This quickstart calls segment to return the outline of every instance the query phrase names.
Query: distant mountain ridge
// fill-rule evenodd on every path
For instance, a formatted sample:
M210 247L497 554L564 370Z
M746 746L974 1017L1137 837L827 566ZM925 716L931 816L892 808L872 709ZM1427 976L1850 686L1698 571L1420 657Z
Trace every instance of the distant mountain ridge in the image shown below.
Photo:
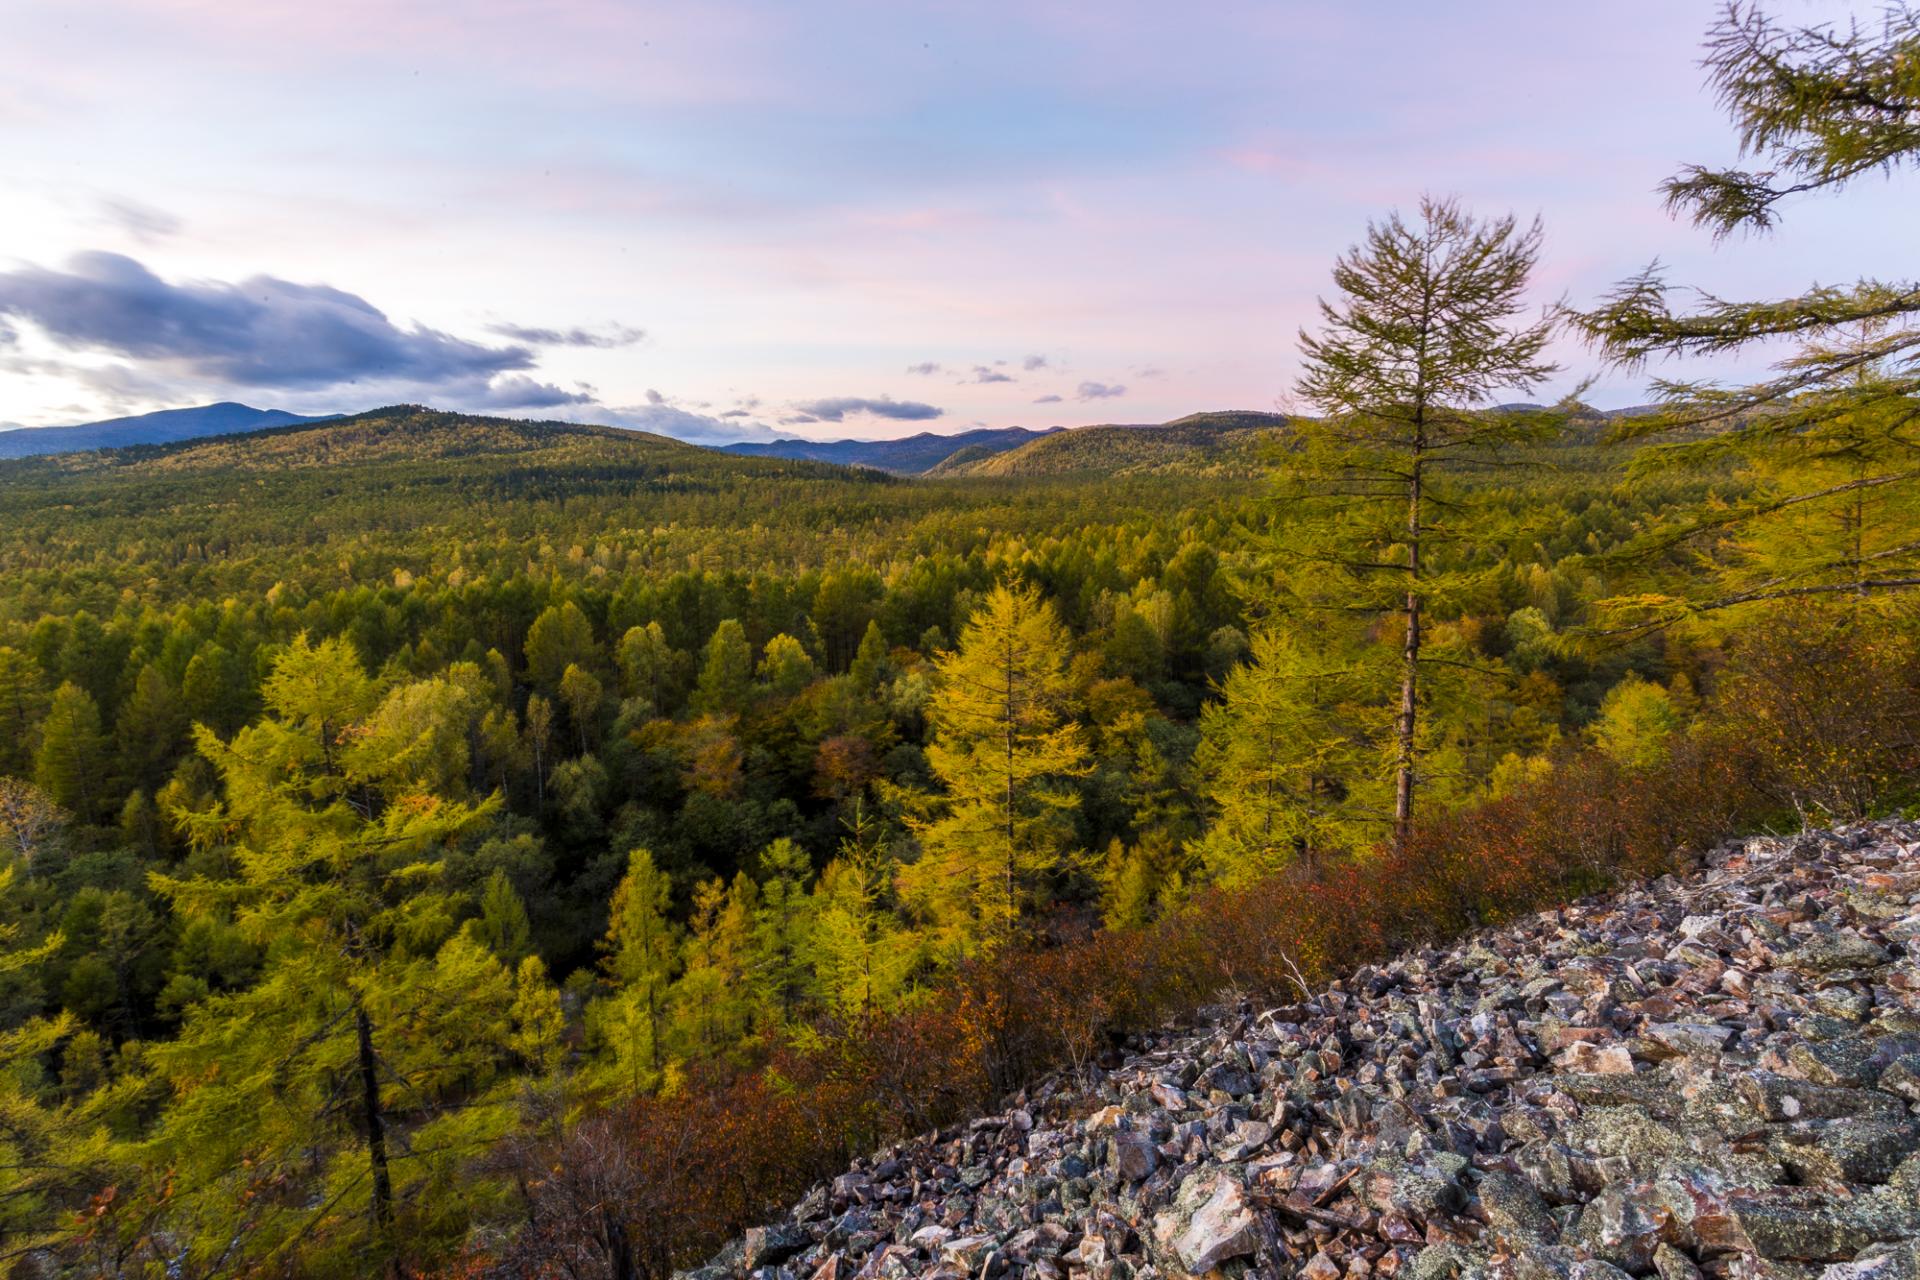
M924 432L900 439L870 440L810 441L796 438L764 442L744 442L720 446L723 451L749 456L828 462L865 467L903 474L924 474L963 451L971 457L982 457L1020 447L1034 440L1067 430L1061 427L1038 429L1012 427L998 429L984 428L951 434Z
M1103 472L1115 475L1163 474L1175 471L1188 474L1253 474L1263 467L1259 444L1288 422L1286 415L1239 410L1196 413L1160 425L1107 425L1083 427L1044 436L1014 448L987 455L957 454L931 471L934 476L1039 476Z
M221 402L209 405L167 410L71 426L22 428L0 432L0 458L15 458L148 444L161 444L276 427L324 421L339 415L308 416L275 409L258 409L235 402Z

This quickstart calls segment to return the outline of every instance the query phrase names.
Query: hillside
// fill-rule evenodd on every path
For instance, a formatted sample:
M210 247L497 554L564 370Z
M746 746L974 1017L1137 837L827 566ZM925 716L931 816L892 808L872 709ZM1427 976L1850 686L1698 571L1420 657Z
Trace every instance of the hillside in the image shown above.
M1281 415L1247 411L1198 413L1158 426L1090 426L1052 434L989 457L956 458L932 471L934 475L1018 477L1096 473L1116 475L1158 474L1176 470L1194 474L1223 475L1256 475L1261 467L1260 446L1287 420Z
M1174 512L1216 506L1228 497L1194 481L1184 486L1110 484L1072 495L990 479L930 485L828 463L742 456L624 429L479 417L398 405L347 418L168 444L0 461L0 486L13 536L0 545L0 608L43 609L38 591L57 590L68 605L111 613L131 590L150 604L298 584L317 589L356 582L434 575L456 581L488 572L504 579L533 571L587 582L669 572L809 569L846 563L850 555L884 557L939 546L960 548L1075 522L1161 521Z
M325 421L324 417L305 416L274 409L264 410L233 402L222 402L210 405L161 411L71 426L28 428L0 432L0 458L13 458L166 443L295 424Z
M786 1219L736 1240L692 1280L724 1280L776 1266L786 1276L1134 1276L1258 1275L1563 1278L1748 1276L1907 1277L1920 1262L1920 1091L1920 825L1892 823L1721 846L1700 870L1369 967L1282 1008L1233 1008L1208 1025L1133 1039L1124 1058L1085 1084L1059 1076L1006 1100L1006 1110L878 1152L805 1196Z
M823 442L789 439L767 442L745 442L722 446L722 451L747 456L808 460L874 468L901 474L922 474L963 453L972 458L999 453L1064 430L1058 427L1037 430L1018 427L999 429L980 429L951 434L924 432L903 439L866 441L850 440Z

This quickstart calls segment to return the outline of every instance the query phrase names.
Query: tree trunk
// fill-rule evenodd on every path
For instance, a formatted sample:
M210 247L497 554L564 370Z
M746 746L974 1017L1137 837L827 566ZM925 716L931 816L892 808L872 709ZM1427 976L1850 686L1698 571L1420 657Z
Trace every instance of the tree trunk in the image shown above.
M1415 780L1414 776L1418 670L1421 635L1421 599L1419 591L1422 483L1420 464L1416 459L1409 477L1408 547L1408 586L1405 601L1405 631L1401 699L1397 725L1397 757L1393 844L1398 852L1406 850L1411 832Z
M392 1222L392 1192L383 1115L380 1103L376 1061L373 1044L371 1020L363 1007L357 1007L358 1062L362 1085L364 1114L372 1178L372 1211L378 1233L385 1237Z

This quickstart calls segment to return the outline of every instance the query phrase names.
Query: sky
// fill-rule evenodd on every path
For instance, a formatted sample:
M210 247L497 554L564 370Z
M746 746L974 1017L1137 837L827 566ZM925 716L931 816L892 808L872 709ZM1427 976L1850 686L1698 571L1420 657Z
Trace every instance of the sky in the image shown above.
M1656 258L1675 280L1725 296L1770 296L1907 268L1913 255L1913 185L1894 178L1792 206L1775 234L1720 243L1662 211L1657 184L1683 164L1732 162L1736 143L1697 66L1710 0L1616 0L1602 7L1526 0L1160 3L526 0L8 0L0 81L0 426L53 425L228 399L301 412L349 412L394 403L627 425L696 440L878 437L989 426L1154 422L1213 408L1292 409L1298 329L1313 319L1334 258L1386 211L1449 194L1477 213L1540 216L1547 231L1536 301L1585 303ZM1596 377L1586 397L1604 408L1643 402L1648 374L1601 369L1579 345L1561 344L1564 372L1539 400ZM1813 22L1871 6L1773 0L1782 18ZM1747 378L1764 360L1685 371Z

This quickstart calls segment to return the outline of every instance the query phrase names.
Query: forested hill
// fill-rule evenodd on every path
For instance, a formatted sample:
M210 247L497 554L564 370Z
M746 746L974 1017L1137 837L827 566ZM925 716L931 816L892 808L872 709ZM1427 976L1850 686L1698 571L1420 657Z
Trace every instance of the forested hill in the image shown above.
M983 429L948 434L925 432L901 439L879 440L844 440L823 442L789 439L766 442L744 442L724 446L723 451L739 455L812 460L868 467L903 474L923 474L964 454L970 458L990 456L1066 430L1059 427L1041 429L1013 428Z
M1172 470L1190 473L1254 475L1261 465L1260 445L1287 421L1282 415L1250 411L1198 413L1158 426L1094 426L1048 435L1011 450L986 456L955 457L933 470L933 474L1007 477L1102 473L1118 475L1160 473Z
M71 426L24 428L0 432L0 458L12 458L180 441L216 435L324 420L275 409L258 409L231 401L208 405L176 409Z

